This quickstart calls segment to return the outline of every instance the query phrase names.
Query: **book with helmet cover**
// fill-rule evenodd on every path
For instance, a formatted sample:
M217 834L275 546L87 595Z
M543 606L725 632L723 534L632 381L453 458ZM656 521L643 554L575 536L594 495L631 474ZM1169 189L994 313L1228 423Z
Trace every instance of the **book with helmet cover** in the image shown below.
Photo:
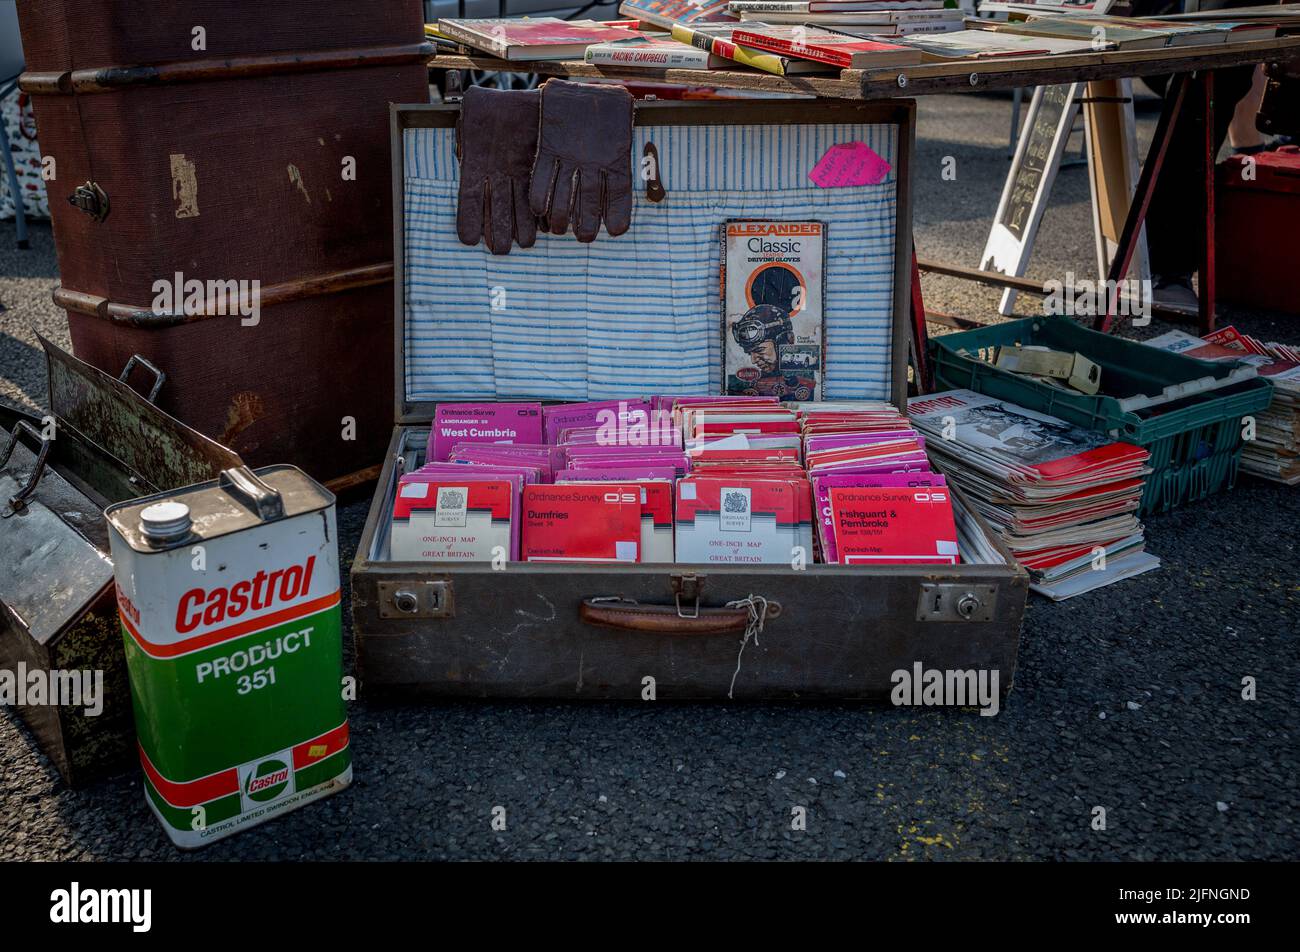
M782 403L822 400L824 381L826 224L819 221L787 221L732 219L723 224L721 254L722 356L722 393L730 395L773 397Z

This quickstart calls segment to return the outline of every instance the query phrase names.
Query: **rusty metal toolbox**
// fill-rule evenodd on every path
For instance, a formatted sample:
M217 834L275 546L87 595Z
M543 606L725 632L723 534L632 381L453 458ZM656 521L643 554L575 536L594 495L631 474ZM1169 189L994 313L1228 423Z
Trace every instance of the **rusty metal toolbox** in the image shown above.
M351 606L361 687L394 695L639 699L651 688L659 699L888 699L899 668L997 669L1002 692L1011 686L1027 589L1027 577L974 511L957 503L961 566L722 566L509 563L501 572L484 565L392 561L388 557L389 517L399 474L421 464L435 403L456 399L552 398L573 380L550 373L544 356L556 324L541 319L569 281L603 255L627 255L617 280L628 296L653 295L655 240L670 215L683 236L693 226L706 232L699 246L715 245L719 215L730 214L731 189L749 217L828 218L831 236L829 265L856 281L858 272L844 263L877 261L881 286L861 293L884 305L877 313L854 296L834 298L847 284L829 290L827 384L838 374L841 384L827 399L877 398L905 404L911 248L909 182L915 112L911 102L649 102L637 103L632 156L657 155L661 175L636 192L629 234L580 247L572 237L539 236L536 248L494 259L483 250L455 244L454 106L392 107L396 272L396 426L351 572ZM873 142L894 169L877 190L812 189L801 180L829 144L855 139ZM515 292L522 271L534 271L525 299L510 308L536 309L537 323L495 328L496 315L476 311L479 290ZM702 391L660 385L679 365L648 372L623 366L621 395ZM629 306L626 330L606 324L601 350L628 347L626 361L637 364L637 309ZM858 381L848 362L830 363L838 340L844 352L875 353L871 380ZM684 322L717 298L716 260L700 259L714 274L694 308L688 287ZM592 370L580 400L618 396L619 372L602 390ZM590 322L607 302L588 292ZM696 153L688 170L673 158L683 151ZM860 198L858 213L832 206ZM753 621L764 599L767 609L760 631ZM526 383L516 384L521 345Z
M0 580L0 673L16 686L20 681L43 686L41 695L25 691L13 710L66 781L78 788L135 762L135 732L103 510L110 503L203 481L240 462L239 456L166 415L152 403L166 378L142 357L129 361L120 378L113 378L43 340L49 385L48 415L41 419L9 409L0 414ZM50 703L51 672L64 678L102 672L94 705ZM125 382L131 377L149 381L150 396L144 399Z

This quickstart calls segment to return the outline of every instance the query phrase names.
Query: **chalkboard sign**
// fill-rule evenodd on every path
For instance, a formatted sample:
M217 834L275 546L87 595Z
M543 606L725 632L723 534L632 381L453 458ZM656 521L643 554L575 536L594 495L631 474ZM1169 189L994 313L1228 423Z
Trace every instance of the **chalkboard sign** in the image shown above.
M1011 194L999 219L1011 233L1022 240L1044 179L1048 173L1049 163L1062 118L1068 107L1072 105L1071 86L1063 85L1044 87L1037 101L1037 107L1030 112L1031 125L1023 134L1026 138L1026 145L1011 184Z
M1013 276L1023 276L1039 223L1079 109L1077 99L1082 94L1083 84L1076 83L1036 88L987 243L981 258L981 269ZM1014 292L1009 290L1003 296L999 313L1010 314L1014 302Z

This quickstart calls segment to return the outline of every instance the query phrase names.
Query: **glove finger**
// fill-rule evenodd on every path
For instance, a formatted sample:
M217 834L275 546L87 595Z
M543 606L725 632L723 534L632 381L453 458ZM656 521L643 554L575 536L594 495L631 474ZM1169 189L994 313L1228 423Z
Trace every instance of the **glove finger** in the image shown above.
M549 215L551 203L560 161L551 155L539 154L534 166L530 184L529 197L529 205L532 212L536 217L546 219Z
M473 246L478 244L483 234L483 183L479 181L468 183L463 179L458 195L458 201L456 222L458 238L464 244Z
M593 242L598 235L601 222L603 198L604 174L597 172L583 176L579 171L579 182L575 202L573 227L575 235L580 242Z
M537 221L532 212L526 184L518 179L511 180L514 197L514 224L516 241L521 248L531 248L536 242Z
M495 175L489 182L488 189L489 224L490 232L488 245L493 255L505 255L509 253L514 235L513 224L513 192L509 180Z
M565 234L569 225L576 170L573 166L561 163L557 171L557 175L551 198L548 223L551 233L558 235Z
M610 237L616 237L624 233L629 229L633 203L631 181L630 175L622 172L606 172L604 180L604 189L603 212L605 227Z

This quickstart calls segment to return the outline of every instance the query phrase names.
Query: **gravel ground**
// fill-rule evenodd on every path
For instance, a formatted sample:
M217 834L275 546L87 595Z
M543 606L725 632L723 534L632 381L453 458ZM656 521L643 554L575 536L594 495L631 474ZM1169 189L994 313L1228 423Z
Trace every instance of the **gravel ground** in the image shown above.
M1232 493L1148 521L1149 547L1165 560L1159 571L1059 605L1030 597L1014 689L1000 715L847 706L470 703L389 706L358 700L350 712L357 771L353 790L185 859L657 858L1078 859L1209 860L1294 858L1300 845L1296 718L1300 492L1246 477ZM177 859L146 808L134 772L77 793L64 789L11 716L0 716L0 859ZM1007 167L1008 100L981 96L921 99L916 231L921 255L975 266ZM12 224L0 225L0 399L40 406L45 389L32 328L67 346L66 327L47 296L57 274L48 227L33 226L31 251L12 250ZM1080 166L1062 171L1036 247L1031 276L1093 271L1087 176ZM984 320L996 319L997 292L954 280L926 277L927 306ZM1300 341L1294 321L1234 312L1232 322L1269 339ZM363 498L340 508L344 564L350 562L367 505ZM505 806L508 829L494 833L489 826L494 806ZM1258 700L1241 700L1241 678L1257 678ZM790 830L795 805L809 812L806 832ZM958 159L956 182L939 177L947 155ZM1090 827L1096 805L1107 809L1107 830ZM1140 131L1149 137L1155 115L1144 107Z

